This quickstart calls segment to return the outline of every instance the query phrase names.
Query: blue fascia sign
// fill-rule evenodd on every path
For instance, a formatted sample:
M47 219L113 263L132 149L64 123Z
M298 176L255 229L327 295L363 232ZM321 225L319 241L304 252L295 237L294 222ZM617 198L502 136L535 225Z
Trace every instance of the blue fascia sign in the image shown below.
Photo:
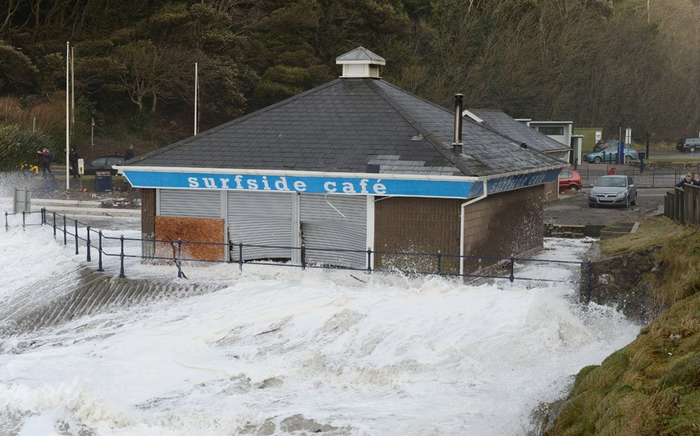
M492 194L527 187L543 184L557 180L560 169L554 169L552 170L514 175L490 179L487 183L488 190L488 194Z
M330 176L228 173L183 172L173 171L137 171L122 168L123 173L133 187L140 188L160 188L202 190L221 190L259 192L290 192L324 194L398 196L466 199L484 195L484 181L468 180L463 181L457 180L394 178L389 177L383 178L355 176L334 177ZM499 177L488 180L488 195L550 182L557 179L560 169L550 170Z
M479 185L481 192L483 182L475 181L410 179L404 178L395 178L351 177L278 175L192 172L146 171L134 171L127 168L122 168L123 173L133 187L142 188L160 188L206 190L221 190L259 192L289 192L327 194L399 196L446 198L454 198L465 199L474 189L475 185Z

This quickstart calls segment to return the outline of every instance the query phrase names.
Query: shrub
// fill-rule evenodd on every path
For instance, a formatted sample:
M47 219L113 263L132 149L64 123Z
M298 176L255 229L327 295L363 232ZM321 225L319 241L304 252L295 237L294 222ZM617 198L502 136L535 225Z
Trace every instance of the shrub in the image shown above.
M25 163L34 165L38 164L37 151L44 148L48 148L55 156L50 138L48 136L38 133L34 133L21 129L16 125L5 125L0 127L0 170L19 170L21 165Z

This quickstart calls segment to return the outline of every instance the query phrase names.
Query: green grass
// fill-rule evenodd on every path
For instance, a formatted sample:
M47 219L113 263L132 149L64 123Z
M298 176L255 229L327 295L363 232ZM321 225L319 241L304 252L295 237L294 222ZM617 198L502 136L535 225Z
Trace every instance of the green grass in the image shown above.
M664 298L669 307L655 320L642 330L635 341L610 356L599 366L590 366L582 369L576 378L574 387L556 419L553 427L544 434L549 436L562 435L612 435L623 436L700 435L700 291L700 235L696 229L680 226L664 217L642 219L639 233L601 242L601 251L607 254L619 254L653 246L665 240L657 259L663 272L653 285L659 298Z

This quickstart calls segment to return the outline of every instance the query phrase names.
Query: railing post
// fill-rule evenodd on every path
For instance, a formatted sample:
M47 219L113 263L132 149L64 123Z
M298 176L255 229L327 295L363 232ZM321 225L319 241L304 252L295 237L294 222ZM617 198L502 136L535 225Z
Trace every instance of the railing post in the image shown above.
M87 262L91 262L91 249L90 230L90 224L88 223L86 228L87 230L87 239L86 237L87 243L87 253L86 258Z
M442 259L442 255L440 250L438 250L437 257L437 274L440 275L442 274L441 267Z
M22 227L25 228L26 226L26 212L24 211L22 211Z
M98 267L97 271L102 272L105 270L103 268L102 257L103 252L102 247L102 231L101 229L98 233Z
M41 222L42 226L46 224L46 208L41 208Z
M121 247L120 254L120 273L119 278L125 278L124 269L124 259L125 255L124 250L124 237L122 234L120 237L120 243Z
M306 248L304 243L302 243L301 248L301 256L300 254L301 260L301 267L302 271L306 269Z
M8 217L8 213L6 210L5 215L5 226L7 232L9 229Z
M178 274L178 278L182 278L181 262L182 260L182 242L180 238L178 238L178 255L177 264Z
M587 261L587 266L586 287L586 304L589 304L591 299L591 287L592 263L591 261Z
M514 275L514 257L510 257L510 275L509 279L511 283L513 282L515 278Z
M75 220L74 221L74 225L75 233L74 231L75 241L75 254L78 255L79 253L79 246L78 227L78 223L77 219Z
M67 244L67 232L66 221L66 217L67 216L63 215L63 224L64 242L64 246L68 245Z
M55 238L57 234L56 219L56 211L52 212L53 218L53 232L54 238Z
M371 247L368 247L367 252L367 273L370 274L372 273L372 251Z
M239 272L242 272L243 264L243 243L241 242L240 241L238 245L239 251L238 261L239 265Z

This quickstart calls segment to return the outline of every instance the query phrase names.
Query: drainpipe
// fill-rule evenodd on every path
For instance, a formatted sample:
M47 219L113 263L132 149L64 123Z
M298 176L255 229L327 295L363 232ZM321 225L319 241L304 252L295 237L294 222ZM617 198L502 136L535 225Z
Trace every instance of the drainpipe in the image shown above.
M464 261L463 257L465 254L465 246L464 242L465 228L465 210L466 206L468 206L484 199L488 196L487 189L487 180L484 180L484 191L482 195L461 204L460 215L460 275L464 275Z

